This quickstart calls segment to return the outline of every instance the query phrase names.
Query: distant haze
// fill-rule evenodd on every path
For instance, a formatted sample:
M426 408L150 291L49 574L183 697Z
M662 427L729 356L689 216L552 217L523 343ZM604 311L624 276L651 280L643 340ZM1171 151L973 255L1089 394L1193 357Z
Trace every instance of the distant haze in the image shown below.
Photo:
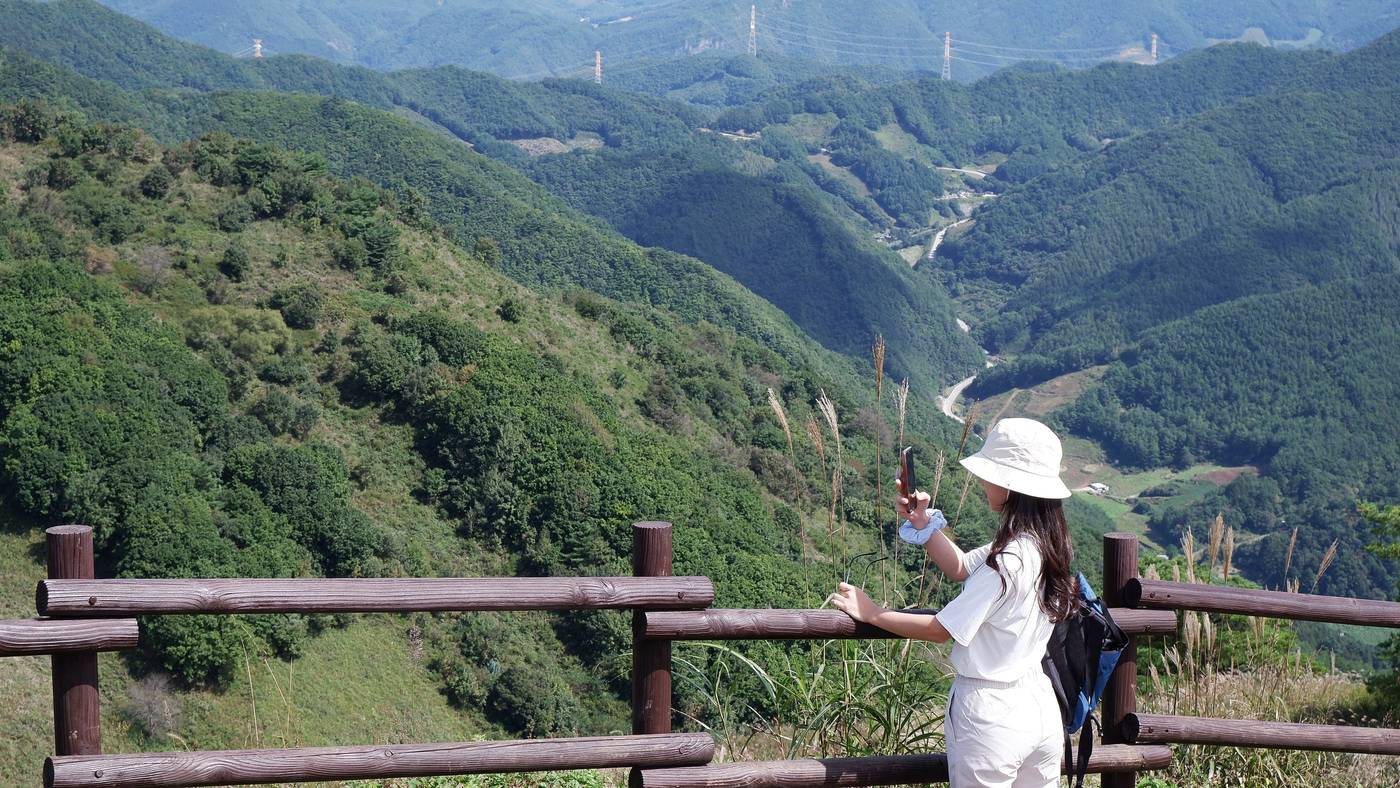
M1127 3L1079 0L1057 3L1029 0L953 3L924 0L765 0L756 4L734 0L516 0L506 3L477 0L255 0L214 4L206 0L101 0L107 6L149 22L169 34L231 53L249 51L254 37L263 40L267 54L301 53L383 69L455 64L515 78L588 75L595 49L602 50L605 69L637 61L716 51L734 54L747 52L751 4L756 8L758 50L833 63L876 65L909 70L940 71L944 31L953 35L954 79L971 79L1029 59L1047 59L1078 67L1107 59L1136 60L1147 58L1152 33L1159 35L1163 58L1220 41L1241 39L1285 47L1353 48L1400 24L1400 3L1390 0L1247 0L1229 3L1161 0Z

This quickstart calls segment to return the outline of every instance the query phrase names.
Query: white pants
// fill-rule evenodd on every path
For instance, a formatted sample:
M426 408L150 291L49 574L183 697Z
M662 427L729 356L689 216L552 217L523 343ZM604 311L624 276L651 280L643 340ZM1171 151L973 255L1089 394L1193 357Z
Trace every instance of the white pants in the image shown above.
M986 786L997 788L1055 788L1059 779L1064 749L1064 734L1059 707L1048 678L1038 668L1030 675L1016 682L992 682L959 676L955 679L944 725L951 788L970 788Z

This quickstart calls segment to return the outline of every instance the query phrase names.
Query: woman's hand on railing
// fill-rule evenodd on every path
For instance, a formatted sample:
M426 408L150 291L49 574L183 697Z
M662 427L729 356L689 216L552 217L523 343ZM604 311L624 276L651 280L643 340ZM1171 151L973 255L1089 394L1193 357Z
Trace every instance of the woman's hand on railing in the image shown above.
M835 593L831 594L828 601L833 607L846 613L854 620L860 622L869 622L885 609L876 605L864 591L858 587L842 581Z

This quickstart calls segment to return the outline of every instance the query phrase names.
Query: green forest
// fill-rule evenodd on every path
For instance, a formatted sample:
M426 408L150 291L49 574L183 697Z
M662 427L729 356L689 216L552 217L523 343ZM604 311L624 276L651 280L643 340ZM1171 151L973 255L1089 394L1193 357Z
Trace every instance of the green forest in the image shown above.
M514 81L423 57L424 39L447 46L444 19L476 18L473 4L414 4L398 24L435 26L386 61L317 51L246 60L174 38L90 0L0 0L0 612L29 617L43 526L79 521L95 527L100 577L387 577L628 575L632 521L675 522L677 572L710 576L722 607L816 607L858 554L893 551L890 481L898 442L915 444L963 545L988 537L995 519L954 459L1025 390L1059 382L1068 392L1038 414L1105 469L1157 479L1126 500L1069 499L1076 568L1098 583L1100 536L1129 522L1149 540L1152 572L1183 572L1182 541L1202 540L1216 518L1233 536L1221 582L1393 599L1399 577L1385 507L1400 501L1399 345L1400 255L1400 31L1342 53L1228 44L1177 55L1159 65L1017 66L969 83L770 54L662 58L608 80ZM316 711L281 743L329 744L377 724L419 741L624 730L631 623L621 612L497 615L172 617L143 619L141 649L103 662L105 726L126 750L226 747L241 721L243 696L269 704L303 667L324 683L380 669L379 695ZM829 655L814 644L753 642L730 654L708 651L695 668L729 680L727 706L700 682L677 683L677 719L703 727L777 715L782 704L759 670L815 675ZM1267 648L1373 669L1400 652L1397 641L1343 642L1337 628L1286 628ZM923 568L914 550L867 573L902 602L942 603L952 585L908 591ZM0 703L48 725L33 666L0 678ZM538 0L493 17L524 38L558 35L555 3ZM0 752L0 783L26 772L51 743L41 726ZM184 2L107 2L206 45L213 34L174 25ZM393 25L353 0L335 5L346 41ZM938 390L975 372L962 412L977 424L968 430L939 412ZM1251 624L1222 618L1222 643L1245 654ZM633 29L654 37L696 15L683 8ZM1283 15L1308 27L1341 13L1326 4ZM151 711L173 697L190 717L180 726ZM940 691L946 677L920 660L916 677ZM311 41L328 17L287 33ZM1167 656L1153 646L1142 663L1167 670ZM1363 38L1326 21L1333 43ZM1381 672L1370 703L1394 694ZM893 0L882 20L913 13ZM907 413L894 393L909 381Z
M7 532L29 523L81 521L96 528L100 573L119 577L541 575L627 574L631 521L662 518L677 523L677 571L713 577L723 606L808 606L827 592L843 555L881 547L875 497L874 446L893 457L893 407L846 363L812 349L813 365L791 360L734 329L578 290L532 293L494 270L502 245L480 236L464 245L432 218L420 197L330 175L326 159L213 132L168 148L133 127L91 122L52 105L27 101L0 109L0 381L0 479ZM631 641L626 617L616 612L555 616L419 616L413 626L442 694L488 730L542 735L617 728L626 714L616 657ZM292 662L355 616L248 616L143 619L141 649L123 668L134 678L161 670L187 688L228 686L250 652ZM771 388L794 425L816 421L815 400L832 398L843 454L821 454L797 426L794 448L767 399ZM931 403L914 400L906 424L929 458L954 450L940 440ZM1088 508L1077 519L1077 539L1088 562L1107 521ZM990 512L969 500L961 522L969 534L989 533ZM833 531L829 529L827 470L845 464ZM138 720L130 733L134 746L163 749L174 744ZM961 510L961 474L949 469L939 503ZM800 658L803 647L755 644L754 659ZM899 573L918 571L909 553Z

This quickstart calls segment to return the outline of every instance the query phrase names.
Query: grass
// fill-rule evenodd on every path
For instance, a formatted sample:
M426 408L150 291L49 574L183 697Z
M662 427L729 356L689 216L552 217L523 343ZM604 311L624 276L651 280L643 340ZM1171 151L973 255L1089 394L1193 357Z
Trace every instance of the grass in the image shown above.
M833 162L828 154L813 154L808 156L809 160L817 164L824 170L848 185L858 194L864 197L870 197L871 193L867 185L847 168L837 165Z
M1084 499L1108 516L1118 530L1139 535L1149 549L1160 550L1147 533L1147 517L1132 511L1138 497L1147 490L1172 483L1176 491L1170 498L1176 502L1186 502L1206 495L1240 473L1253 473L1258 471L1250 466L1229 467L1208 463L1201 463L1179 471L1168 468L1137 470L1120 469L1111 464L1102 448L1095 441L1067 434L1062 441L1064 450L1063 475L1067 485L1074 489L1085 487L1091 482L1102 482L1109 487L1108 496L1083 495ZM978 412L985 414L986 425L1006 417L1021 417L1043 419L1055 410L1073 402L1084 390L1098 381L1107 369L1100 366L1062 375L1027 389L1015 389L978 402Z
M840 120L834 113L799 113L790 117L787 122L779 126L795 136L799 140L805 144L812 145L818 145L825 141Z

